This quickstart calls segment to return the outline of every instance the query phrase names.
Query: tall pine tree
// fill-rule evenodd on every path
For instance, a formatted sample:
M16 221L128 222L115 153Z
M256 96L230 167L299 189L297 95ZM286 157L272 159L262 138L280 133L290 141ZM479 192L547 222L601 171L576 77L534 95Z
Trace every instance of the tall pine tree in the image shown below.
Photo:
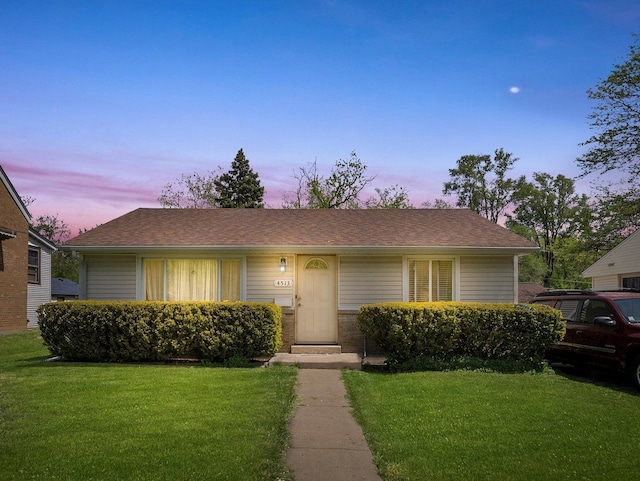
M249 161L244 154L243 149L240 149L231 165L231 169L215 180L216 197L216 201L219 207L224 208L263 208L264 189L261 185L257 174L250 168Z

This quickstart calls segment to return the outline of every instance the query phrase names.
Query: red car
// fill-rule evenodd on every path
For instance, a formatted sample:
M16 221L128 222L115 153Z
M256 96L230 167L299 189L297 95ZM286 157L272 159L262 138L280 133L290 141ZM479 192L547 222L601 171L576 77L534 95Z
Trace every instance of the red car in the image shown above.
M530 302L545 304L560 310L566 322L566 333L562 341L548 351L545 356L551 361L558 361L576 365L587 365L615 369L629 374L636 388L640 391L640 289L619 289L614 291L566 290L551 290L540 293Z

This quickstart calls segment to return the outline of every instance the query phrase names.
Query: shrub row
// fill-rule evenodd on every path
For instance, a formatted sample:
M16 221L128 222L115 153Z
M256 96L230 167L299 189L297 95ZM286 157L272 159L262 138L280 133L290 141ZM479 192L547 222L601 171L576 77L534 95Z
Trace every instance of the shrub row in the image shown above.
M412 362L418 358L449 359L468 357L491 360L530 361L541 359L545 350L562 339L565 328L560 312L543 305L527 305L436 302L432 303L381 303L362 306L358 316L358 324L361 331L384 350L390 364Z
M195 358L213 361L222 361L234 358L251 358L271 355L278 351L282 343L281 309L273 304L237 302L113 302L76 301L44 304L38 308L38 317L43 339L52 354L75 360L128 362L135 361L160 361L175 358Z

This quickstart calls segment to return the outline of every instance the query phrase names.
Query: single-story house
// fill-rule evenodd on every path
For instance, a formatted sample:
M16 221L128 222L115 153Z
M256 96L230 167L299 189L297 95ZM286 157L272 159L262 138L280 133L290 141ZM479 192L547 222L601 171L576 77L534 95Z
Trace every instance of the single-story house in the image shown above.
M141 208L124 215L70 240L63 248L80 255L80 299L100 300L237 300L276 303L283 308L283 351L287 353L293 344L339 344L344 352L360 352L363 348L363 339L356 326L357 311L364 304L387 301L468 301L518 303L518 256L537 250L531 242L469 210L459 209L368 209L357 210L311 209L157 209Z
M77 282L64 278L51 278L51 301L59 302L78 299L79 297L79 286Z
M624 288L635 288L640 289L640 230L637 230L623 241L589 267L582 273L582 277L591 278L592 282L592 288L598 290Z

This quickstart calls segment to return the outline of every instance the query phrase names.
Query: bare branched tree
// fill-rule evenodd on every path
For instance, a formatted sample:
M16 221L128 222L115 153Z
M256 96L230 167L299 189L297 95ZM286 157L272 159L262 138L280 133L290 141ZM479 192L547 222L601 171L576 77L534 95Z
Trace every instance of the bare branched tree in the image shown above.
M363 204L359 197L364 188L373 181L375 177L366 176L366 167L357 156L356 152L352 152L348 160L339 159L332 169L328 177L324 177L319 171L315 161L300 169L294 174L299 186L292 196L286 193L283 197L283 207L296 209L311 208L325 208L342 209L361 208Z

